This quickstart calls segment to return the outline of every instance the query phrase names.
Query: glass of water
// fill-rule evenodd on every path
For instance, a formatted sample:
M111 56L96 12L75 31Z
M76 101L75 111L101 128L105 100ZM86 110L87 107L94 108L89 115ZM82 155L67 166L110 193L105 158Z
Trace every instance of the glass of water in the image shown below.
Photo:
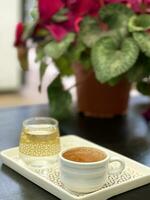
M59 131L58 122L56 119L44 117L35 117L37 118L32 118L28 119L23 122L23 127L20 139L19 148L19 155L20 157L28 166L33 167L47 167L57 160L58 153L60 152L60 136Z

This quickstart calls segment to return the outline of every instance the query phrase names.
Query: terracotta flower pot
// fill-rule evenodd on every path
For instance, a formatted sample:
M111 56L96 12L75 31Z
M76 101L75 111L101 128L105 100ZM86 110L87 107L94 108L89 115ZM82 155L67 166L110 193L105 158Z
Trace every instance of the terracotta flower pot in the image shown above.
M84 69L80 66L78 65L74 66L74 67L77 84L78 107L78 111L81 112L86 116L99 117L112 117L116 115L121 115L126 113L128 104L130 85L128 81L126 80L122 80L116 85L112 87L107 84L100 84L95 78L94 73L92 70L88 71L82 70Z

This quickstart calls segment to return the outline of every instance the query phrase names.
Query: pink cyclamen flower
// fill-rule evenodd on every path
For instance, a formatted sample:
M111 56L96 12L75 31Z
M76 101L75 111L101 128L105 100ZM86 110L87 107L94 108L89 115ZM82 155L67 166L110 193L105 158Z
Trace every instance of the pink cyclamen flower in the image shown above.
M46 22L51 19L52 16L62 8L64 7L64 5L62 1L60 0L53 0L55 1L49 0L38 0L38 5L40 20L44 22Z
M24 26L22 22L18 23L16 27L15 40L14 44L16 47L19 46L24 46L25 44L22 38L22 37L24 30Z
M144 4L145 6L146 4L146 12L149 13L150 13L150 0L143 0Z
M63 0L63 1L68 8L69 8L71 12L78 16L82 16L88 14L96 15L98 12L101 6L101 0Z
M128 5L131 5L131 7L135 12L140 13L146 13L150 12L150 0L129 0L127 1Z
M60 41L70 32L79 32L80 29L79 24L81 22L82 18L81 17L71 18L71 17L65 22L56 24L55 22L55 24L53 23L50 24L45 26L46 28L51 34L55 40L59 42Z
M76 32L79 32L80 30L80 26L79 25L83 18L81 17L77 17L74 22L74 28Z
M55 40L60 41L66 36L68 32L64 27L59 24L53 24L55 23L48 25L46 25L46 28L51 34Z
M135 12L140 13L141 11L142 6L143 2L143 0L127 0L126 2L128 6L132 8Z
M64 5L65 3L66 8L68 8L69 12L67 14L68 20L62 23L61 25L66 28L69 32L71 31L75 32L79 32L80 30L80 22L83 20L84 16L89 15L95 16L99 14L98 13L100 9L102 0L63 0Z
M56 41L60 41L70 32L77 32L80 30L79 23L80 23L82 19L83 18L76 13L72 11L74 11L75 10L69 10L67 14L66 13L67 19L65 22L56 23L52 21L52 19L53 15L57 13L61 8L64 8L64 4L66 7L68 4L65 2L60 3L60 0L59 1L59 3L55 5L57 6L52 5L51 0L39 0L39 2L42 2L47 1L48 3L46 7L47 8L40 7L40 3L39 6L39 10L41 14L40 15L40 21L41 25L42 25L49 31L52 36ZM69 6L72 6L71 2L70 2ZM56 5L60 4L59 5L59 6ZM47 11L50 10L50 12ZM83 1L85 0L80 0ZM47 12L48 14L45 13ZM55 6L55 10L54 8ZM43 15L42 13L43 11Z
M64 27L64 28L70 32L79 32L80 28L79 25L83 18L80 16L75 15L75 14L71 12L67 14L68 20L60 24Z

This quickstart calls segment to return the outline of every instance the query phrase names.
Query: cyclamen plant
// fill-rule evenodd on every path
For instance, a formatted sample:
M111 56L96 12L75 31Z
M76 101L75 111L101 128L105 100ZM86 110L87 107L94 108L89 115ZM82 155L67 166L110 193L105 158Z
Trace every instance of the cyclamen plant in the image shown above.
M37 4L31 13L32 20L26 24L21 23L17 24L15 45L19 51L18 52L18 57L23 68L23 69L27 69L27 42L30 38L36 45L36 61L40 63L40 73L41 81L47 67L46 57L51 57L56 65L60 73L48 88L48 94L51 104L51 112L60 117L70 109L71 101L71 96L69 92L64 90L61 77L73 74L72 65L77 62L81 64L86 69L93 69L97 80L102 83L108 83L112 85L116 84L121 78L126 77L129 81L137 83L137 88L145 94L150 94L150 90L148 85L149 81L148 78L150 74L150 14L150 0L56 0L52 2L51 0L38 0Z

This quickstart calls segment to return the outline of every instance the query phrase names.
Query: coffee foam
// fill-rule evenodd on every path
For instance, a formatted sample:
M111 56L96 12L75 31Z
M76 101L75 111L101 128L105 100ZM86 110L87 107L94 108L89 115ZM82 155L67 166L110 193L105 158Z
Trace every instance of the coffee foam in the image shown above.
M63 153L63 156L65 159L77 162L95 162L103 160L106 158L106 154L102 151L95 148L89 147L76 147L78 148L73 148Z

